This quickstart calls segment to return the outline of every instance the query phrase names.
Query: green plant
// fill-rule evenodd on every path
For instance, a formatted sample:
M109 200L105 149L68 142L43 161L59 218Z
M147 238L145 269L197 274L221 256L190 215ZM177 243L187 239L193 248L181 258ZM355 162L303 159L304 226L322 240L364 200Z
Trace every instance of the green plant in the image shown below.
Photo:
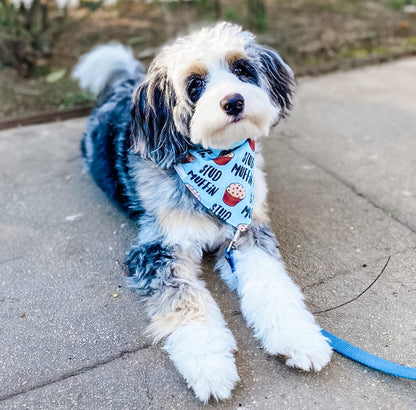
M194 0L190 3L195 7L196 7L200 9L204 18L206 19L213 20L221 18L222 14L222 10L221 1L219 0Z
M248 0L248 17L247 22L249 27L258 31L261 32L266 31L268 24L266 6L264 0Z
M407 39L406 39L403 44L403 48L410 51L415 52L416 52L416 37L411 37Z
M87 91L80 90L78 91L72 92L67 92L61 102L60 106L63 108L71 108L78 105L83 105L90 104L94 102L95 102L95 98L92 94Z
M104 0L81 0L80 3L80 7L83 7L88 9L92 11L95 11L99 9L102 5Z
M50 52L53 41L55 39L61 28L64 16L55 16L51 17L50 8L47 2L40 0L33 0L28 9L23 6L17 8L12 4L10 0L0 0L0 63L5 66L14 66L22 76L27 76L33 73L38 59L47 56Z
M236 9L232 7L226 7L223 12L223 16L225 20L230 21L237 21L238 19L238 14Z
M406 5L416 5L416 0L388 0L388 3L390 7L396 10L400 10Z

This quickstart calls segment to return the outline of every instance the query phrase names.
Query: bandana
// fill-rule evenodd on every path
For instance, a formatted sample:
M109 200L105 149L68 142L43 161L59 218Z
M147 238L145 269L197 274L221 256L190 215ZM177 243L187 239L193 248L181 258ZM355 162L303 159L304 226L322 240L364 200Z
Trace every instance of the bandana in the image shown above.
M255 140L247 139L228 150L208 149L199 148L190 151L184 162L175 166L176 171L192 194L206 207L209 212L225 222L235 227L241 232L246 230L251 225L254 193L253 169L254 163Z

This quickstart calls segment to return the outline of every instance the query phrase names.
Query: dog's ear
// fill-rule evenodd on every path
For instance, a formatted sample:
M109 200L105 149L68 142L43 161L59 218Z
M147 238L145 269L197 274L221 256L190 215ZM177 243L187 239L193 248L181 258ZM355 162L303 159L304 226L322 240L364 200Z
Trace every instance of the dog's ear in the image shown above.
M176 99L173 87L167 82L166 78L163 74L160 73L150 76L138 87L135 93L131 115L132 120L131 133L132 150L153 161L163 168L168 168L179 162L183 161L187 153L191 146L188 139L177 130L173 118L173 108L175 107Z
M267 81L270 94L273 102L281 107L282 111L282 116L283 118L292 107L292 98L295 92L295 84L294 75L292 69L287 65L276 51L267 48L263 46L257 45L256 50L260 59L262 73Z

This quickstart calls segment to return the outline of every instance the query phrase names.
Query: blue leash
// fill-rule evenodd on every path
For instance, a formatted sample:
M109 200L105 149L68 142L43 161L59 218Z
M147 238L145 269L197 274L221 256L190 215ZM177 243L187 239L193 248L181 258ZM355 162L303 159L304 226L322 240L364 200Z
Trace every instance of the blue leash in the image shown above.
M321 333L329 339L332 349L340 354L366 366L393 376L414 380L416 380L416 368L413 368L394 363L373 355L341 339L322 329ZM233 273L235 272L235 265L233 255L233 240L229 246L225 248L225 257Z
M381 358L371 354L341 339L322 329L321 333L330 340L330 344L333 349L342 355L366 366L393 376L415 380L416 380L416 368L407 367Z

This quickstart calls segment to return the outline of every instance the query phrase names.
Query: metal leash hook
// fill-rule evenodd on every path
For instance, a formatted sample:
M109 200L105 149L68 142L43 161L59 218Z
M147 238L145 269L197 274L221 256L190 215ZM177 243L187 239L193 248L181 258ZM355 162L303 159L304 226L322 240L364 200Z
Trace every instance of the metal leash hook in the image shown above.
M240 230L237 229L233 238L225 249L225 258L227 261L233 273L235 272L235 265L233 256L233 252L236 248L234 245L239 238L241 233Z

